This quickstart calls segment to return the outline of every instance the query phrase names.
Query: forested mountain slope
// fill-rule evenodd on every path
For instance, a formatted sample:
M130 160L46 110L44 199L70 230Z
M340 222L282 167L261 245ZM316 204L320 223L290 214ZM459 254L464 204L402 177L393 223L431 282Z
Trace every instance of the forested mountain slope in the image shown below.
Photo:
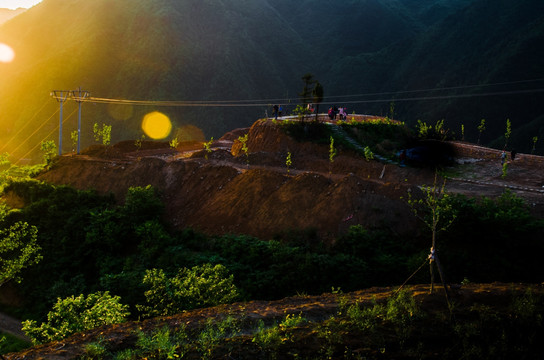
M412 125L419 119L429 122L445 119L447 125L459 134L461 124L465 125L467 138L475 141L480 118L486 118L488 125L482 140L487 143L503 135L506 118L511 119L513 126L512 142L521 151L529 151L530 136L543 135L542 114L544 66L539 56L544 45L544 3L534 0L445 0L439 1L377 0L333 2L321 0L263 0L230 2L154 0L85 1L46 0L0 27L0 39L16 50L16 61L0 65L0 126L4 143L17 136L4 151L15 151L24 156L44 139L57 139L59 104L48 96L51 90L75 90L80 86L94 97L119 99L192 101L259 100L249 106L129 106L98 104L84 106L83 147L92 143L92 127L95 122L113 125L113 141L140 138L142 115L157 109L169 116L174 125L173 138L181 127L190 124L202 129L204 137L219 136L232 128L249 126L255 118L270 112L273 102L283 102L287 112L292 111L302 88L301 75L310 72L323 84L325 91L323 109L334 104L347 106L349 112L391 115ZM70 142L70 133L76 126L76 104L65 103L65 144ZM448 90L420 91L439 88Z

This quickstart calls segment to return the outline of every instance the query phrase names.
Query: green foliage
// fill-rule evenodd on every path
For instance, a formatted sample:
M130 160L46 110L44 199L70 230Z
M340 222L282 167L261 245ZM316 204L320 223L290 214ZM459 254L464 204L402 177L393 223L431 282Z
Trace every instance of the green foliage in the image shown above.
M502 174L501 176L503 179L506 178L508 169L508 162L506 161L504 161L502 165Z
M334 146L334 139L331 135L330 137L329 155L329 161L330 163L334 162L334 159L337 154L337 151L335 147Z
M141 148L145 139L145 135L143 133L140 138L136 140L135 141L135 145L137 149L137 151L141 150ZM95 139L96 141L100 141L100 136L97 136L98 129L98 125L96 123L95 126Z
M99 339L99 341L95 342L88 343L84 345L84 355L82 356L82 360L99 360L107 358L110 354L105 344L103 339Z
M172 149L176 149L180 142L179 141L177 137L176 137L172 139L169 143L170 148Z
M293 115L294 114L297 116L298 120L302 122L306 116L310 114L310 112L305 105L298 104L293 111Z
M472 282L509 281L515 281L519 279L529 282L537 281L544 273L540 266L535 265L539 263L538 256L544 249L541 239L541 234L544 229L544 222L534 217L524 200L520 198L510 191L505 191L497 200L484 197L478 199L468 198L461 195L450 196L447 200L454 210L457 217L452 226L442 236L441 255L448 277L453 281L460 281L465 277L470 278Z
M408 193L408 203L416 217L423 221L426 226L431 230L432 236L432 243L431 248L436 248L436 238L439 232L444 231L449 228L455 219L456 215L452 208L451 204L448 200L449 196L446 192L445 189L446 180L444 180L441 187L437 182L437 175L435 175L433 186L422 186L423 197L418 199L413 198L411 192Z
M504 135L505 139L505 143L504 148L506 148L512 132L511 126L511 122L510 119L507 119L506 122L506 130Z
M367 146L378 154L391 158L396 157L396 153L401 149L406 148L411 142L413 137L409 128L401 122L385 118L383 119L372 119L361 122L355 120L347 122L339 122L342 129L348 133L350 137Z
M53 158L56 154L57 152L57 148L55 143L52 139L48 141L42 141L40 145L40 149L43 153L43 159L46 166L49 166Z
M312 243L304 246L301 239L294 239L292 244L283 244L276 240L266 241L246 236L225 236L211 240L200 241L198 250L209 254L208 259L221 262L231 271L238 287L244 297L251 298L257 297L267 299L275 299L292 294L303 292L314 293L321 293L328 290L333 286L340 286L347 289L355 289L365 283L368 279L366 275L366 264L360 259L347 252L342 251L327 253L312 248ZM334 269L341 267L347 270L342 274Z
M480 123L477 127L479 133L478 135L478 139L477 144L480 144L481 134L482 136L483 131L485 131L486 127L485 123L485 119L481 119Z
M78 130L75 130L70 133L72 144L72 150L75 154L77 147L78 141L79 135L78 137L79 133Z
M275 359L278 350L283 343L294 340L291 332L294 328L298 327L306 323L308 321L300 314L296 315L292 314L287 314L282 321L278 324L270 327L266 327L263 321L259 320L257 329L251 341L256 344L263 351L269 353Z
M200 354L202 359L208 359L212 358L212 354L214 349L223 339L235 336L241 331L239 324L235 318L231 316L227 316L226 318L220 321L217 321L211 318L207 319L205 327L197 336L197 349Z
M129 314L127 306L120 303L120 298L116 296L110 296L108 292L97 292L86 296L82 295L69 297L64 299L58 299L52 310L47 314L47 321L38 326L37 322L33 320L27 320L23 322L23 330L32 340L35 344L56 340L60 340L74 333L95 328L102 325L114 324L124 322Z
M146 334L142 332L138 332L138 339L136 344L137 350L132 358L136 359L149 358L160 360L161 359L172 359L184 356L186 349L187 334L184 325L174 333L167 327L158 328L150 334Z
M0 333L0 355L14 352L18 352L31 346L31 343L20 339L10 334L4 334Z
M532 139L532 145L531 154L533 154L536 148L536 144L538 140L538 137L536 136L535 135Z
M385 306L374 303L371 307L362 307L360 303L356 303L349 306L345 311L345 313L350 325L355 327L363 331L368 331L372 332L376 331L381 322L385 317Z
M246 135L240 136L238 138L238 142L239 140L242 145L242 151L246 156L246 162L249 166L249 149L247 144L248 140L248 134L244 134Z
M369 146L365 146L364 151L364 156L366 160L366 161L370 161L370 160L374 159L374 153L372 151Z
M290 168L292 165L292 156L291 152L288 152L287 154L286 161L287 173L289 173L290 169Z
M211 147L211 146L213 143L213 137L211 137L211 138L208 142L204 142L203 144L205 151L205 156L206 160L208 159L208 155L212 152ZM246 154L247 157L247 146L245 150L243 148L243 150ZM247 133L246 136L245 142L247 142ZM244 143L243 146L244 148Z
M111 135L112 125L110 125L102 124L102 125L101 129L98 124L94 122L93 128L93 132L95 141L100 142L105 146L109 145L111 141Z
M42 259L42 255L40 254L41 248L38 243L37 228L28 224L20 221L6 227L0 228L0 287L7 282L11 280L19 282L22 280L21 273L25 268L35 265ZM4 221L6 214L6 208L0 203L0 222Z
M444 141L448 138L449 129L444 128L444 119L443 119L436 122L434 126L430 125L420 120L417 120L416 128L418 135L419 139L432 139Z
M125 199L125 203L123 207L123 215L132 218L135 223L142 222L146 220L156 219L160 219L164 212L164 205L159 196L156 189L150 185L145 186L147 187L130 187L127 192Z
M187 310L233 302L239 295L233 281L233 276L228 274L228 270L222 265L218 264L214 266L209 263L189 269L185 268L179 270L178 274L172 278L168 278L163 270L159 269L147 270L143 281L144 285L151 288L145 292L147 305L137 306L148 317L171 315Z
M426 124L426 122L424 122L418 119L416 127L419 138L427 139L429 132L432 128L431 126Z
M330 136L335 136L331 131L330 127L323 123L319 122L304 123L299 121L282 121L279 125L282 130L288 135L292 137L299 142L303 142L307 141L314 142L320 144L329 144Z

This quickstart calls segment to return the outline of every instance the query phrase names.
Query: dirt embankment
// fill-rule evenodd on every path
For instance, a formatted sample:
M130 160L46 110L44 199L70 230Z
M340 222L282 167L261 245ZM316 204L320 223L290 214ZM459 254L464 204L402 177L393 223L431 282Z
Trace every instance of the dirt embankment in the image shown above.
M242 323L242 337L250 339L260 320L268 324L281 321L286 315L300 315L309 321L318 323L338 314L341 304L346 305L356 303L369 306L375 302L382 303L389 297L394 294L397 288L372 288L344 294L324 294L317 296L297 296L275 301L254 301L194 310L171 316L101 327L73 335L63 340L33 347L18 353L9 354L4 356L7 360L24 359L28 360L37 359L63 360L79 359L86 355L86 344L99 341L113 352L133 347L137 339L136 332L150 333L154 330L166 327L177 330L184 325L188 331L202 331L207 320L212 319L219 321L230 315ZM494 284L470 284L456 288L451 295L455 305L455 313L466 314L475 304L488 306L498 312L507 312L513 297L525 294L529 288L535 296L542 296L544 292L542 285L492 283ZM415 285L404 288L413 295L419 307L425 311L439 313L446 313L448 309L444 294L443 288L438 288L430 295L428 285ZM444 350L440 345L440 341L448 341L437 334L429 331L422 334L418 341L430 343L438 342L435 356L429 358L440 358L440 352ZM300 346L313 346L312 354L319 354L321 341L313 341L309 344ZM380 356L385 359L390 357Z
M128 187L151 185L158 189L166 205L166 218L177 228L191 227L210 234L241 233L268 239L279 233L294 230L314 229L322 237L331 239L344 232L352 225L360 224L368 228L386 226L400 233L408 232L414 229L416 221L403 197L410 191L417 192L420 185L433 183L434 171L425 168L407 167L367 160L349 150L341 150L332 163L328 160L328 146L294 141L272 122L258 121L249 129L238 129L215 142L210 152L205 151L200 143L181 144L177 149L170 149L167 143L145 142L138 148L131 142L123 142L106 149L99 147L90 148L78 156L66 155L59 158L51 169L40 175L38 179L57 184L67 184L80 189L94 189L103 194L112 193L122 203ZM544 183L544 176L534 161L542 161L541 157L531 157L531 162L524 161L525 155L521 154L510 164L507 177L503 178L499 159L491 157L470 158L467 164L458 166L447 186L448 190L474 196L496 196L509 187L528 199L534 208L540 212L544 209L544 194L539 191ZM237 137L248 132L248 155L243 152ZM460 154L470 155L470 144L457 144ZM289 151L292 155L292 165L287 169L286 156Z

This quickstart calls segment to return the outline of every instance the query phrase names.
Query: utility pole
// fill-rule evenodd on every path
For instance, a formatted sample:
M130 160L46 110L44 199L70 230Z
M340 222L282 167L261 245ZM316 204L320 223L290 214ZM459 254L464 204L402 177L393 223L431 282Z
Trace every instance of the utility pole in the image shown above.
M50 95L56 99L60 104L60 112L59 133L59 140L58 155L61 156L62 154L62 136L63 114L63 104L66 100L69 94L69 91L59 90L53 90Z
M80 154L81 132L81 108L83 100L89 96L90 95L88 91L82 91L80 86L77 91L72 91L72 96L77 103L78 101L78 127L77 150L77 154Z

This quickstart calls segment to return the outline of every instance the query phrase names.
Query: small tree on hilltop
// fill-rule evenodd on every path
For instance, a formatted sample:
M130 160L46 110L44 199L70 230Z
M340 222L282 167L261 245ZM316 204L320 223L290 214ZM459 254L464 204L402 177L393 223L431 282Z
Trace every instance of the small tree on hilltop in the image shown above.
M450 227L456 217L452 207L448 199L449 197L445 190L445 179L441 186L437 184L437 174L435 174L434 182L432 186L422 186L423 196L421 199L413 199L410 192L408 195L408 203L416 217L422 221L429 229L432 235L431 248L429 257L429 261L431 277L431 293L434 288L434 279L433 264L436 264L449 301L445 279L438 257L436 241L438 233L445 230Z
M242 145L242 151L246 156L246 163L248 167L249 165L249 150L247 145L248 139L248 134L244 134L246 135L240 136L238 138L238 142L239 140Z
M480 125L477 128L479 132L477 143L478 144L480 144L481 134L482 136L483 130L484 132L486 128L485 123L485 119L481 119Z
M299 93L300 99L303 105L306 105L310 103L312 99L312 95L315 82L313 78L313 74L309 73L307 73L301 77L304 83L304 85L303 89L301 93Z
M57 152L57 148L55 143L52 139L47 141L42 141L41 144L40 148L42 152L44 152L43 158L44 160L45 165L48 166Z
M505 143L504 147L506 150L506 148L508 144L509 139L511 135L511 123L510 119L508 119L506 120L506 124L505 139Z
M320 83L316 81L313 91L313 100L315 104L316 108L315 109L315 121L318 121L319 108L319 104L323 101L324 93L323 87Z
M79 131L75 130L71 132L70 137L71 135L72 147L72 153L74 154L76 151L77 146L78 142L78 132Z
M95 123L93 127L94 139L98 142L102 142L103 146L107 146L110 144L111 140L111 134L112 126L110 125L102 124L102 128L101 129L97 123Z
M208 142L204 142L203 144L205 151L205 159L208 160L208 155L212 152L211 147L213 143L214 138L212 136L211 138Z

